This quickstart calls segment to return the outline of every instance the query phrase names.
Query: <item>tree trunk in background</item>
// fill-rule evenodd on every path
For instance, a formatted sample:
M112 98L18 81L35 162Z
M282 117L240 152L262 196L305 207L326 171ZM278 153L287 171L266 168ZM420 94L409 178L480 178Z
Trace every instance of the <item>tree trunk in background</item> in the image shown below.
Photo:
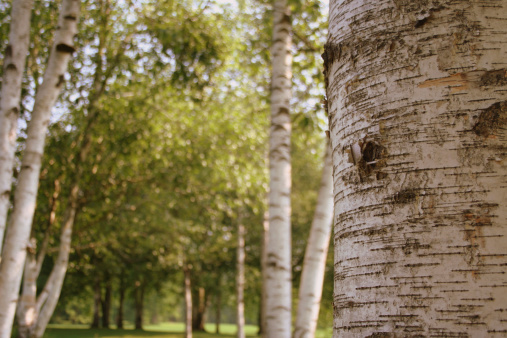
M294 338L313 337L315 336L320 306L328 250L332 226L333 210L333 199L332 172L333 172L331 148L328 143L326 147L321 183L318 195L317 203L305 254L299 290L299 299L295 327Z
M192 306L191 279L190 271L188 266L183 267L184 273L185 295L185 338L192 338L192 315L193 311Z
M101 296L102 318L102 328L109 328L110 320L111 299L112 291L112 287L111 280L110 276L106 276L105 281L105 290L103 300Z
M269 234L267 250L266 297L267 314L266 312L267 325L266 329L267 337L274 338L291 338L291 299L292 295L291 264L291 225L290 221L291 209L290 199L291 187L291 165L290 148L291 128L290 105L292 72L291 74L292 60L291 49L292 45L291 36L291 25L290 10L286 0L275 0L273 9L274 15L272 53L271 106L271 119L269 157L270 170L269 213Z
M123 270L120 277L119 294L119 300L118 311L116 321L116 325L118 329L123 329L123 314L124 308L125 288L124 273Z
M216 315L215 319L216 327L215 332L216 334L220 334L220 330L221 314L221 293L220 286L222 285L219 285L216 295ZM219 279L219 284L220 282L220 277Z
M507 275L504 270L507 263L507 39L507 0L490 1L449 1L366 0L362 1L331 1L329 35L324 55L334 168L335 242L334 337L406 337L410 336L481 337L504 336L507 331Z
M237 338L245 338L245 325L244 302L245 271L245 228L243 224L239 218L238 229L238 236L237 259Z
M267 295L266 289L267 271L267 247L269 232L269 213L265 211L264 215L262 232L261 253L261 263L260 261L261 269L261 278L262 282L261 287L261 295L259 307L259 326L258 335L264 338L266 337L266 325L267 303L266 299Z
M0 256L1 256L3 240L9 207L10 199L17 134L17 121L19 114L21 95L22 78L29 46L31 14L34 0L18 0L12 2L10 31L9 34L9 42L4 53L2 86L0 94Z
M100 313L101 293L100 280L97 278L95 282L94 289L94 305L93 318L91 326L91 328L99 328L100 322Z
M77 33L77 24L80 7L80 2L76 0L63 0L53 46L51 51L43 81L36 94L32 116L28 127L26 144L23 154L20 172L14 198L14 209L9 221L7 230L2 262L0 266L0 338L10 337L24 265L36 200L42 157L47 130L52 108L59 94L64 82L64 75L67 69L68 62L74 49L72 40Z
M193 317L192 327L194 331L200 331L204 332L205 330L206 315L206 311L208 303L208 297L204 288L200 287L198 289L198 297L195 297L198 303L192 308L194 309L192 319Z
M144 284L140 283L138 286L137 284L134 291L135 305L135 329L142 330L143 328L143 318L144 288Z

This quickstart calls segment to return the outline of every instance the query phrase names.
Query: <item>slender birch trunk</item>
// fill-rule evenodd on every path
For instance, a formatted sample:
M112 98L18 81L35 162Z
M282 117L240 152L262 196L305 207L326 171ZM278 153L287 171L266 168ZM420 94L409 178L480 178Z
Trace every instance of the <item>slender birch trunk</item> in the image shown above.
M6 48L4 55L2 86L0 96L0 256L1 256L3 240L9 206L13 172L14 158L17 135L17 120L19 116L22 80L29 46L31 14L34 0L12 0L10 32L9 33L9 43Z
M292 75L291 70L292 63L291 46L291 24L290 11L286 0L275 0L274 5L274 15L272 59L270 151L269 153L270 173L269 210L269 235L267 251L267 263L266 286L267 296L266 300L267 312L266 316L267 322L266 333L269 338L282 338L291 336L291 299L292 295L291 264L291 226L290 222L291 206L290 202L291 182L290 138L291 132L290 104Z
M245 327L244 304L244 296L245 274L245 228L241 220L238 224L238 236L237 259L237 338L245 338Z
M320 307L327 255L331 232L331 226L333 215L332 156L331 149L327 144L324 159L324 165L320 187L318 195L317 204L311 228L303 265L301 280L299 291L299 300L295 325L294 338L310 338L315 336Z
M192 338L192 312L193 314L192 304L191 280L190 270L188 266L185 266L183 270L184 270L185 302L185 338Z
M263 222L262 236L261 251L261 278L262 282L261 287L261 294L259 314L259 330L258 334L263 338L267 337L266 336L266 332L267 322L266 318L267 314L267 281L267 249L269 234L269 213L265 211Z
M40 169L46 134L52 108L64 83L64 77L70 57L74 50L73 39L77 32L77 23L79 12L80 2L76 0L66 0L62 3L62 7L58 23L58 28L55 35L55 42L50 55L43 82L36 95L32 118L29 124L27 135L26 147L24 151L18 182L14 198L14 209L9 221L9 225L7 230L2 262L0 266L0 337L10 337L15 310L17 304L20 285L29 239L37 193Z
M46 253L51 235L51 230L55 220L57 201L60 191L59 178L54 181L55 189L51 198L50 207L50 212L48 220L48 224L40 247L39 252L36 256L34 251L29 251L25 263L22 291L17 308L18 334L19 338L32 337L38 316L37 307L37 282ZM33 237L31 239L35 244L35 238Z
M216 323L215 332L216 334L220 334L221 313L221 305L222 307L221 300L222 296L221 289L221 279L219 276L218 281L218 289L216 295L216 307L215 312L216 310L215 323Z
M347 1L335 0L330 3L329 36L324 55L334 165L335 245L334 337L499 337L507 334L507 275L505 269L507 262L507 53L507 0L489 1L424 1L384 0Z
M46 284L41 294L38 299L38 316L35 331L36 338L42 337L50 320L58 301L61 291L68 266L68 262L71 244L72 230L76 214L77 206L77 202L68 207L65 214L60 237L60 243L58 255ZM77 186L73 186L71 192L71 201L77 201L78 192L79 190Z

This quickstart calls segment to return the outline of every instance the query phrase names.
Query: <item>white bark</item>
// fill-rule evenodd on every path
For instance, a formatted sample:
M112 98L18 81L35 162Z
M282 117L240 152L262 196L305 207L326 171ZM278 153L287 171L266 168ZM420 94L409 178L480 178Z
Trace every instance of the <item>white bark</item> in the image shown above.
M26 338L31 336L34 324L37 317L36 308L36 290L37 292L36 283L38 274L35 274L37 267L37 261L34 253L29 251L25 263L23 283L22 294L20 297L17 308L18 336L20 338Z
M313 219L304 260L299 291L299 300L295 325L294 338L310 338L315 336L320 307L327 255L328 251L333 213L332 159L330 146L327 144L324 160L324 165L314 218Z
M481 1L335 0L330 3L329 38L324 55L334 168L335 233L334 337L498 337L507 335L507 276L505 269L507 262L507 41L507 0Z
M37 256L36 257L35 252L28 252L25 264L23 278L22 293L18 303L16 316L18 323L18 334L19 338L32 337L38 316L39 307L37 307L37 282L47 250L51 233L52 226L55 220L56 212L57 200L60 190L59 179L55 180L55 190L51 198L49 219L47 228ZM32 237L31 241L35 242L35 238Z
M190 271L188 266L184 266L184 275L185 297L185 338L192 338L192 311L193 313L192 304L191 281Z
M67 209L63 225L61 230L59 252L47 282L37 301L37 311L38 315L35 327L35 332L34 337L38 338L42 337L51 318L56 307L61 291L65 277L68 265L68 261L71 247L71 241L72 233L77 207L78 186L74 186L71 192L71 202Z
M4 54L2 87L0 95L0 253L1 255L4 234L7 218L12 181L15 147L16 149L17 127L17 120L19 116L19 111L21 92L22 78L29 46L31 12L33 5L33 0L12 0L10 32L9 35L9 43Z
M292 295L291 268L291 226L290 221L291 207L290 203L291 181L290 139L291 131L290 113L291 81L292 77L291 70L292 61L291 48L291 32L290 11L286 0L275 0L274 5L274 20L272 54L271 108L270 149L269 155L270 169L269 216L269 235L267 251L267 263L266 286L267 296L266 333L267 337L286 338L291 337L291 299Z
M262 283L261 288L260 321L260 334L262 338L266 338L267 316L267 280L267 247L269 232L269 213L265 211L263 222L262 236L261 251L261 273Z
M47 129L52 108L63 85L64 77L71 54L74 50L73 39L77 32L77 21L79 13L80 2L76 0L63 1L54 42L43 81L36 95L32 116L27 133L27 139L17 186L14 198L14 209L7 230L2 262L0 268L0 338L10 337L15 310L17 302L21 279L35 206L42 157Z
M241 221L240 221L238 225L238 236L237 259L237 338L245 338L245 327L244 304L244 296L245 274L245 228Z

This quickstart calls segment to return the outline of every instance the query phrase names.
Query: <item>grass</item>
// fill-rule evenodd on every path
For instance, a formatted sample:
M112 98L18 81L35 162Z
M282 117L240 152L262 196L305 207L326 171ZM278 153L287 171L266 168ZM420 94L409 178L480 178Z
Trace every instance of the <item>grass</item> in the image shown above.
M85 325L55 324L49 325L43 338L110 338L114 337L127 338L140 338L144 337L159 338L182 338L184 335L184 323L162 323L155 325L145 325L145 330L140 330L126 329L122 330L112 329L89 329L89 326ZM216 337L231 338L235 337L236 331L236 325L232 324L220 324L220 334L215 334L215 324L206 324L206 328L207 332L194 332L193 338L209 338ZM257 337L257 326L251 325L246 325L245 329L247 337ZM319 330L316 334L316 338L325 338L333 336L331 328L324 330Z
M126 329L122 330L112 329L91 329L86 325L77 325L57 324L49 325L43 338L108 338L112 337L131 338L149 337L154 338L182 338L184 335L184 323L162 323L155 325L145 325L143 330ZM209 338L216 337L231 338L235 337L236 331L236 325L232 324L220 324L220 334L215 334L215 324L206 324L206 328L207 332L194 332L193 338ZM257 337L257 326L251 325L245 327L247 337Z

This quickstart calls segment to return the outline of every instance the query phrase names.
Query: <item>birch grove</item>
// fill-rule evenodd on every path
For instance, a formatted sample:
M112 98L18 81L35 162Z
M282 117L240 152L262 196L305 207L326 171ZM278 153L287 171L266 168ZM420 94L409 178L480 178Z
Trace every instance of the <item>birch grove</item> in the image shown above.
M14 160L14 154L16 147L17 131L18 125L17 120L19 116L22 78L29 46L31 11L32 13L33 0L12 0L11 18L16 18L11 21L9 36L9 43L4 54L2 87L0 95L0 256L1 256L3 240L6 226L10 200Z
M302 271L301 281L299 289L299 299L295 324L294 338L310 337L314 337L316 331L325 272L325 268L331 232L331 226L333 215L333 197L332 174L333 173L331 148L327 144L324 159L324 166L317 201L317 203L306 250Z
M292 58L291 51L291 26L290 11L286 0L275 0L273 7L274 17L272 51L271 106L271 118L269 156L270 176L269 205L269 230L267 251L266 294L266 336L274 338L291 337L291 299L292 295L291 266L291 231L290 220L291 208L290 204L291 176L290 140L291 130L290 105L292 76L291 71Z
M73 40L77 32L77 24L80 7L80 2L76 0L64 0L62 4L53 46L49 58L43 81L37 92L31 118L27 132L27 138L14 197L14 209L9 219L0 271L0 337L10 337L27 250L34 250L29 244L30 231L35 207L41 163L47 129L53 106L64 83L64 75L67 69L68 62L74 49Z
M507 331L506 292L507 236L507 164L506 160L507 80L507 1L424 1L386 0L349 1L335 0L330 2L329 34L324 56L331 140L333 149L335 218L335 252L334 337L404 337L408 336L443 337L483 337L504 336Z

